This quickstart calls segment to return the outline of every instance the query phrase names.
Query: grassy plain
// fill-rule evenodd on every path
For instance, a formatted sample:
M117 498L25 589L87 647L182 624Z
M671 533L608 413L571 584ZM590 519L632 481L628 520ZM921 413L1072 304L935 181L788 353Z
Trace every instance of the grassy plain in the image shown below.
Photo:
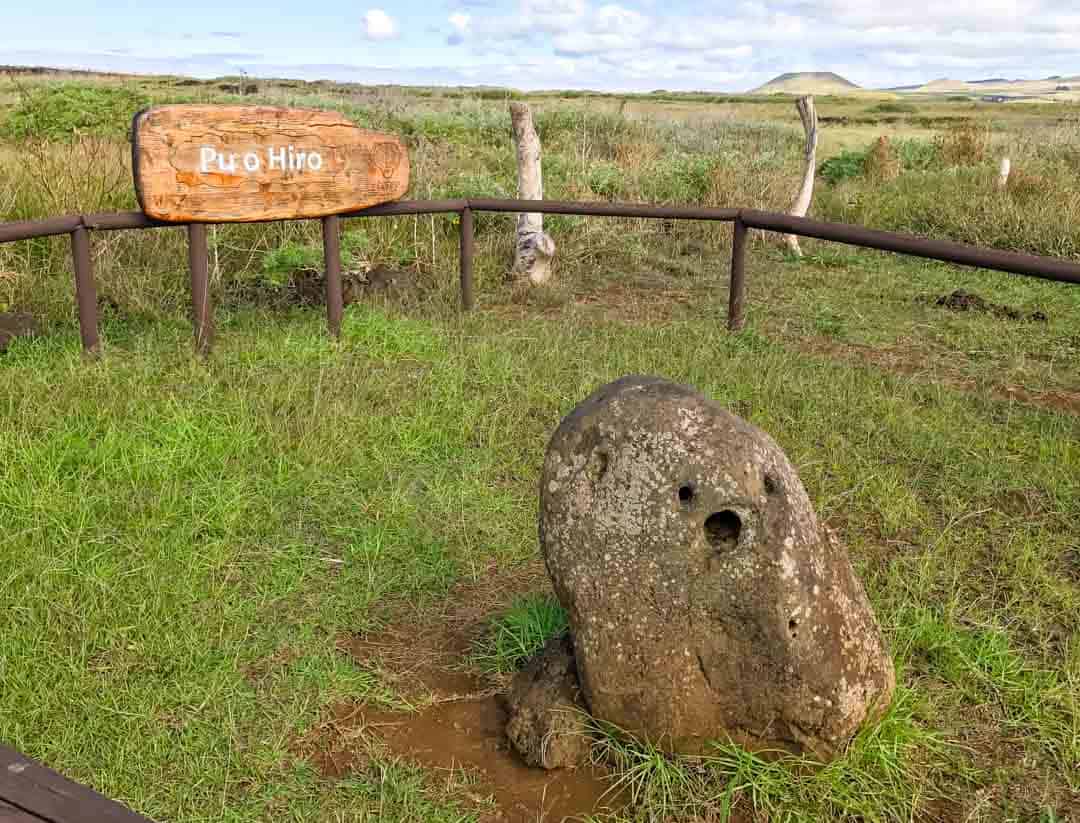
M106 351L93 363L79 356L65 239L0 246L0 304L40 315L47 335L15 343L0 364L0 739L160 820L490 820L497 809L489 787L469 771L423 768L371 732L336 721L341 704L412 713L443 698L351 648L407 625L406 654L469 606L472 633L458 666L491 690L560 620L537 565L535 484L546 439L564 413L602 382L635 371L690 382L774 435L797 465L819 513L845 540L893 648L901 686L890 717L826 769L762 760L720 743L712 757L682 762L602 736L595 749L632 801L617 816L638 820L1078 821L1080 813L1080 288L807 242L800 262L760 237L750 246L750 325L738 336L723 331L729 230L705 225L553 218L546 224L560 246L556 287L524 294L502 283L511 247L511 217L478 215L479 310L465 317L455 310L456 229L448 218L350 220L344 243L350 268L387 265L411 271L419 288L407 298L379 297L350 306L340 342L328 341L317 309L286 305L291 269L318 257L314 225L218 227L211 238L219 343L205 363L190 353L182 232L176 229L94 236ZM514 194L514 170L505 101L499 94L270 83L244 99L214 85L164 79L18 79L0 87L0 220L133 207L124 130L135 107L160 100L240 100L337 107L361 123L406 134L413 157L413 197ZM847 161L820 186L812 215L1080 259L1080 108L934 101L901 113L876 110L874 101L823 98L825 158L864 154L878 135L894 129L900 168L884 180ZM785 207L798 177L800 130L791 100L533 95L544 149L548 196ZM952 311L936 301L960 288L1017 312ZM1022 184L1002 194L992 189L997 157L1008 152ZM331 770L311 749L331 745L349 767Z

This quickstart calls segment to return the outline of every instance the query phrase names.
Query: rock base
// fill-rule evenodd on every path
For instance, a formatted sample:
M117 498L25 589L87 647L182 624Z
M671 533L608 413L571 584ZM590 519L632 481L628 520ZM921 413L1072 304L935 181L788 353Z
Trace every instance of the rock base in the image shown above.
M571 768L585 763L589 757L590 739L588 732L587 710L581 697L572 642L569 633L550 640L541 653L534 657L515 677L506 700L509 717L506 733L511 744L528 764L546 769Z

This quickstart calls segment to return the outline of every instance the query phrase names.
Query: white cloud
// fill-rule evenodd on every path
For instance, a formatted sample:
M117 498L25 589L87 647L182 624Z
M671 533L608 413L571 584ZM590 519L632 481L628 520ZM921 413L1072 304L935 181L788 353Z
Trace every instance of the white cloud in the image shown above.
M375 8L366 12L363 19L364 33L367 39L377 41L390 40L396 38L399 33L396 21L382 9Z
M387 67L396 67L403 77L424 76L435 82L459 82L466 78L527 88L583 87L644 90L653 88L745 91L784 71L809 70L835 71L864 86L907 85L945 76L957 78L1069 76L1080 72L1080 0L955 0L934 4L904 0L702 0L692 3L667 0L444 0L423 5L425 15L411 37L432 39L431 51L386 52ZM159 33L145 49L121 40L102 44L102 48L134 48L122 61L134 66L138 60L174 57L222 74L233 72L221 54L223 43L210 37L188 39ZM354 58L352 50L312 49L287 41L272 51L292 65L323 65L348 77L379 76L380 66L340 68ZM400 37L404 22L393 18L406 3L371 0L382 4L362 14L362 33L373 41ZM64 42L28 35L10 40L24 50L81 52L86 46L82 34ZM429 53L439 69L415 63L421 53ZM258 64L245 57L243 66L254 73ZM459 48L443 52L439 39ZM121 63L121 54L115 53L107 64Z

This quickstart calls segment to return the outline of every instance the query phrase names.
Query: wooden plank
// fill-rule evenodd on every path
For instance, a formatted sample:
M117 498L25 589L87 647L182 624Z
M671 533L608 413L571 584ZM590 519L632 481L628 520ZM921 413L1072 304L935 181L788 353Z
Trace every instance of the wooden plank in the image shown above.
M35 816L48 823L150 823L148 819L133 812L87 787L70 780L12 749L0 745L0 798L28 814L31 818Z
M0 823L42 823L41 818L29 814L1 800L0 801Z
M320 217L352 211L401 198L408 189L410 167L406 147L397 136L360 128L337 112L258 106L172 105L152 108L137 114L133 124L133 163L136 193L143 211L152 218L172 222L229 222Z

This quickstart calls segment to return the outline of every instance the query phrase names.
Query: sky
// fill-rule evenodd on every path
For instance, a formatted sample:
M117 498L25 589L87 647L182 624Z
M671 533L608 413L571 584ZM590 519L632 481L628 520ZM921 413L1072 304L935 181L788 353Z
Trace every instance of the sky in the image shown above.
M0 0L0 63L145 73L173 73L205 78L244 72L252 76L421 85L499 85L521 89L578 88L619 91L682 90L745 91L787 71L833 71L867 88L917 84L935 79L1033 78L1080 75L1080 0L730 0L373 0L263 1L159 0Z

